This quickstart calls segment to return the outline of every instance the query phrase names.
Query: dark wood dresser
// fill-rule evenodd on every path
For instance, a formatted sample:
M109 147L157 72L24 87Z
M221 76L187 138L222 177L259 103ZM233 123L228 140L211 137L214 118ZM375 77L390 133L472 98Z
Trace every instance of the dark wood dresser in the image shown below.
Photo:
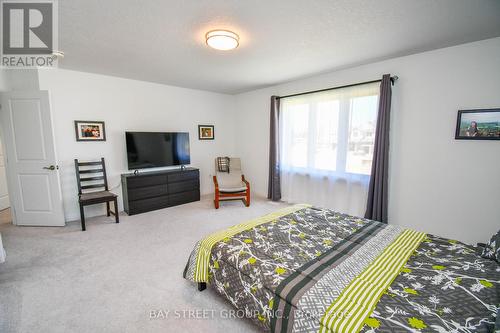
M127 214L132 215L200 200L199 170L195 168L186 168L183 170L178 169L172 170L166 170L140 173L136 175L132 174L122 174L121 178L123 194L124 209Z

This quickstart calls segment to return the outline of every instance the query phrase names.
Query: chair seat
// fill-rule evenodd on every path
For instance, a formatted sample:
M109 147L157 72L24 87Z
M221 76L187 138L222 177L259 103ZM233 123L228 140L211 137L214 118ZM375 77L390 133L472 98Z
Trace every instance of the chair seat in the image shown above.
M219 192L224 193L235 193L242 192L246 191L247 188L245 183L243 182L241 182L241 186L221 187L219 187Z
M111 200L117 197L117 195L108 191L95 191L97 192L82 193L79 198L79 201L83 203L88 202L103 201Z

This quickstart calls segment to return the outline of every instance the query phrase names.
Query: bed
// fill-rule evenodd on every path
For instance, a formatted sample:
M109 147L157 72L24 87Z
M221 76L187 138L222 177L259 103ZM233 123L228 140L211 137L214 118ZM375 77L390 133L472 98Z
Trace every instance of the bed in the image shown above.
M457 241L339 213L306 205L295 205L213 234L199 241L190 255L184 273L185 279L198 283L200 291L208 284L265 331L280 332L411 332L425 331L446 332L491 332L500 328L496 318L500 302L500 267L497 262L483 258L477 254L477 248Z

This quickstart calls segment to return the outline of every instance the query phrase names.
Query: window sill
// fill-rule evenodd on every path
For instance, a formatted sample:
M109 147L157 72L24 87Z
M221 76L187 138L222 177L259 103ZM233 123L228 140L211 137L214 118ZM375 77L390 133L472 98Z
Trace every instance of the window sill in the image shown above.
M317 178L322 178L332 180L336 180L357 181L365 183L368 183L370 179L370 175L353 173L324 170L299 168L282 167L281 173L284 173L306 177Z

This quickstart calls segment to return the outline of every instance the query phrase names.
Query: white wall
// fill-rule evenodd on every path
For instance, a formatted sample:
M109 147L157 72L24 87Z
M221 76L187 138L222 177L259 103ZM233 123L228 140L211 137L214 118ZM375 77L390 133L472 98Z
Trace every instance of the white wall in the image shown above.
M395 74L400 77L393 90L393 106L392 111L389 216L391 223L469 242L487 241L500 227L500 141L455 141L454 136L456 117L459 109L500 107L500 38L482 41L394 59L321 75L243 94L236 96L237 122L240 126L238 132L247 134L238 136L237 150L246 168L247 177L252 182L254 191L263 195L267 194L269 131L269 100L271 95L282 95L377 79L385 73Z
M97 159L105 156L109 183L120 196L120 209L122 209L120 179L120 174L127 171L125 140L125 130L159 131L190 131L191 165L200 169L202 195L210 192L214 189L208 174L213 173L214 159L217 156L233 155L235 147L234 114L234 96L225 95L93 74L66 70L39 70L40 89L50 91L57 154L60 166L62 189L66 221L79 219L79 212L77 202L77 190L73 159ZM79 142L75 141L74 120L105 120L107 142ZM215 141L198 141L197 124L215 124ZM87 207L86 211L88 216L104 214L103 207Z
M15 90L39 90L39 83L38 70L34 69L0 69L0 91Z

